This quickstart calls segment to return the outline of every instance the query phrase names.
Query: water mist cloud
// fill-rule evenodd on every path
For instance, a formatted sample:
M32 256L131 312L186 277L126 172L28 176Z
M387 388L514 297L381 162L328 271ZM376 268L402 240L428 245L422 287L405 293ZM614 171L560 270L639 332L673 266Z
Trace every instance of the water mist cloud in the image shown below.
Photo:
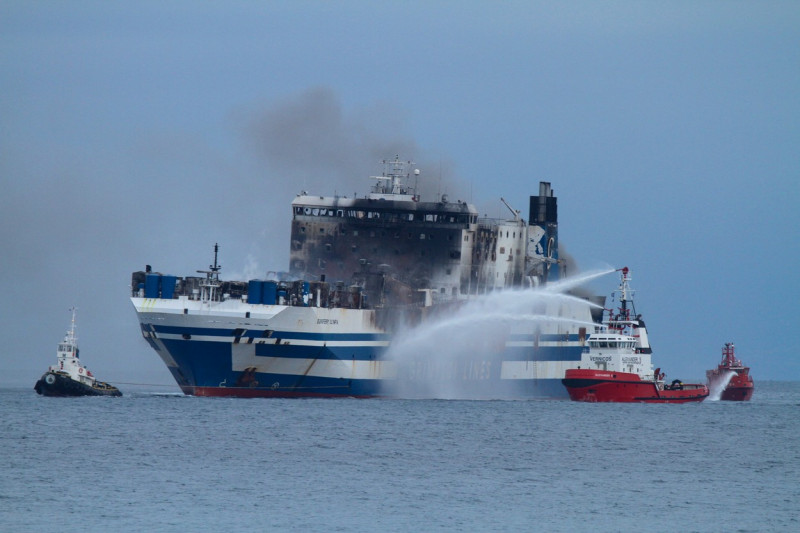
M398 380L386 387L385 394L392 397L417 398L473 399L487 397L484 389L477 396L469 381L460 380L458 375L466 360L495 360L506 350L512 334L535 336L540 333L566 333L578 326L590 328L595 324L588 319L586 307L600 307L585 300L562 293L616 270L608 269L565 279L545 287L522 290L496 291L469 301L452 313L433 318L416 327L409 328L397 334L388 351L387 358L396 364ZM426 368L424 376L414 370L420 365Z

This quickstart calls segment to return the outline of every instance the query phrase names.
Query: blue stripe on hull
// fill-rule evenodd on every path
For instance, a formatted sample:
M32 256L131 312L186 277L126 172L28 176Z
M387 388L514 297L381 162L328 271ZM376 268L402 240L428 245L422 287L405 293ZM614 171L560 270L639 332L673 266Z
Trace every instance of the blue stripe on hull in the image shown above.
M151 328L158 334L166 334L225 338L238 337L244 342L251 338L255 341L267 339L326 341L391 341L392 335L383 333L315 333L275 330L264 327L254 329L205 328L182 326L170 326L153 324L149 326L142 326L143 330ZM581 337L577 334L541 334L537 337L533 334L512 334L507 338L511 341L546 343L555 342L578 342ZM269 337L264 336L269 331Z
M154 325L151 326L156 333L165 334L228 338L233 337L240 337L244 343L249 337L255 340L272 339L308 340L315 341L386 341L390 339L390 335L386 334L366 333L313 333L275 330L267 328L247 329L199 328L195 327ZM270 332L267 338L265 332Z
M366 361L381 359L384 348L372 346L305 346L286 344L258 344L254 346L256 357L277 357L291 359L351 360Z
M500 379L501 361L579 361L582 350L581 346L528 348L522 347L511 347L504 354L477 360L462 359L456 363L441 363L431 376L430 369L425 371L427 378L416 380L412 364L400 368L400 380L352 379L253 372L249 374L232 368L232 344L212 341L160 339L160 341L178 366L169 368L179 385L190 395L193 387L225 387L231 389L246 389L247 396L253 396L254 388L269 396L390 396L400 389L409 397L428 397L439 395L435 389L452 391L451 397L486 398L566 398L566 390L559 379ZM327 359L351 361L381 360L383 348L367 347L331 347L260 344L252 346L256 357ZM422 365L435 366L437 362L430 359L418 359ZM481 364L490 359L498 362L482 368Z

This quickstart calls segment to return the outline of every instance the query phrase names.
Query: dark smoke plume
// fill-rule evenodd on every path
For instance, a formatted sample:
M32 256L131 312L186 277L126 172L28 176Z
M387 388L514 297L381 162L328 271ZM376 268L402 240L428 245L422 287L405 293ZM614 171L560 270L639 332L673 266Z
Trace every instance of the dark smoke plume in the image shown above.
M330 88L318 87L288 98L249 117L245 123L245 132L249 143L266 164L268 179L278 192L295 194L305 190L312 194L352 196L355 191L361 197L372 183L367 178L372 175L379 175L383 170L380 161L398 156L402 161L412 160L421 171L419 190L425 200L434 200L437 193L447 193L452 201L457 199L468 200L464 193L468 188L453 181L453 163L428 157L405 131L403 111L386 104L377 104L349 111L344 109L337 95Z

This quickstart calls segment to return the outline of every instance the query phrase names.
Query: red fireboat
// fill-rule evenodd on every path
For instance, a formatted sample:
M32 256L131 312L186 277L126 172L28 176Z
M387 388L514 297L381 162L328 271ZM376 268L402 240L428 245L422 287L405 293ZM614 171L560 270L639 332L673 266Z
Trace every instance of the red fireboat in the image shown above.
M741 360L736 359L734 343L726 343L722 349L722 359L717 368L706 372L709 389L714 390L720 387L725 387L720 396L720 400L731 401L750 401L754 390L754 382L749 373L749 367L745 367Z
M562 382L572 401L603 402L682 403L703 401L709 394L709 388L703 384L685 384L677 379L668 384L664 381L665 375L660 368L653 369L651 358L652 354L644 321L635 312L630 285L629 268L621 268L621 283L618 290L621 304L617 311L607 310L609 318L599 325L589 338L578 368L568 369Z
M571 369L566 371L563 382L567 389L571 400L589 402L601 402L682 403L703 401L709 394L709 388L702 384L685 384L678 380L673 380L672 384L667 384L653 376L643 378L636 373L616 372L607 372L591 369Z

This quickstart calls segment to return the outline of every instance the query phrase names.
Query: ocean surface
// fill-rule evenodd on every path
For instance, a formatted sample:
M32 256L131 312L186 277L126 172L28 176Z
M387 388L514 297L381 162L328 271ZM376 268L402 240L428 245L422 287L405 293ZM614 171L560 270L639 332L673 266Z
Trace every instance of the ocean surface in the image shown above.
M709 402L689 405L585 404L561 401L303 400L195 398L123 387L123 398L44 398L29 389L0 389L0 531L440 531L800 531L800 382L758 382L752 402Z

